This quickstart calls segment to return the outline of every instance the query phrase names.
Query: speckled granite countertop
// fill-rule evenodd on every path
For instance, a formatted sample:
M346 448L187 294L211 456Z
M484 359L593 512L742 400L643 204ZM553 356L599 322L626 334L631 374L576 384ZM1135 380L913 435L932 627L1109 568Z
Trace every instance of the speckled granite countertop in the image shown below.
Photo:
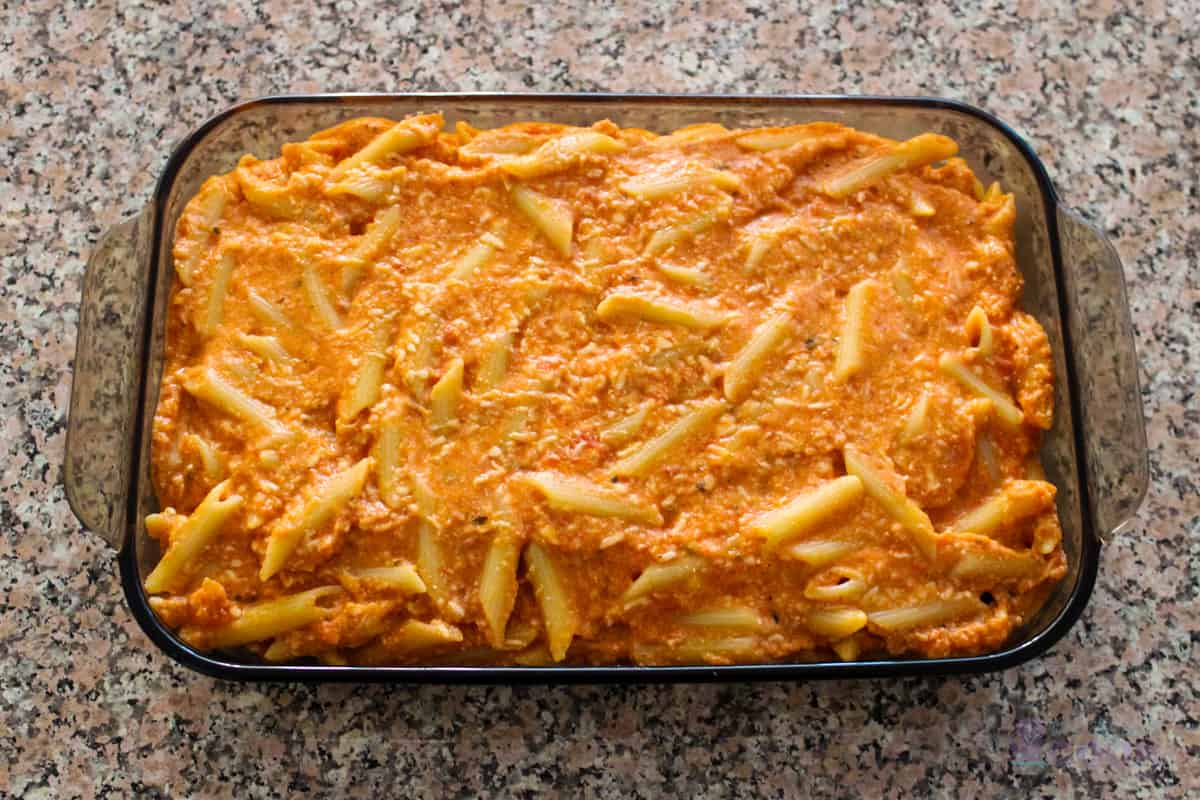
M1200 697L1194 660L1200 629L1200 422L1195 385L1200 364L1200 200L1196 191L1200 114L1199 2L1019 3L967 14L941 2L882 8L856 1L839 10L780 11L763 2L741 12L717 3L598 11L584 2L525 12L487 2L383 12L362 1L306 12L297 3L233 4L202 12L197 4L6 3L0 30L0 385L0 797L257 797L325 793L354 798L407 787L415 796L541 795L598 796L1181 797L1200 791ZM269 93L348 90L620 90L940 94L980 104L1017 126L1045 159L1066 200L1109 231L1125 262L1142 361L1153 483L1136 525L1104 551L1100 580L1083 621L1047 657L997 676L822 684L615 688L455 688L248 686L224 684L186 671L155 650L124 608L112 552L75 522L60 487L66 417L82 264L101 232L145 203L170 143L233 101Z

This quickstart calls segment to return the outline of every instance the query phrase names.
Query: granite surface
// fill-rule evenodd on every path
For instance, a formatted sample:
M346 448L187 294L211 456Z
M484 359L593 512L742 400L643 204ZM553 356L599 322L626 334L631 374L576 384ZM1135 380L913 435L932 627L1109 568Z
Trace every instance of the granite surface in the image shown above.
M0 588L0 797L254 797L314 795L510 796L1183 797L1200 793L1200 689L1195 662L1200 634L1200 402L1200 210L1195 167L1200 161L1200 2L995 3L849 4L816 8L713 4L618 6L569 1L535 9L491 2L384 8L351 0L310 9L291 3L27 2L0 2ZM120 594L113 551L79 526L64 501L61 469L81 273L99 234L146 203L170 144L232 101L277 92L436 90L932 93L980 104L1017 126L1046 161L1066 202L1107 230L1125 262L1141 360L1153 485L1135 524L1104 550L1098 586L1083 620L1047 656L998 675L920 680L625 688L419 688L372 686L231 685L188 672L160 653L133 622Z

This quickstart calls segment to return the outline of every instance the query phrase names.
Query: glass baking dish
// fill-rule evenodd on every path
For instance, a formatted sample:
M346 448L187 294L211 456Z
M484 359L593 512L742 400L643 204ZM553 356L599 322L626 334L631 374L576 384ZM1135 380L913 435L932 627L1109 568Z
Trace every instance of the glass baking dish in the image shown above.
M1149 473L1136 358L1121 263L1101 232L1061 205L1041 160L1009 126L980 109L943 99L824 96L751 97L737 96L465 94L340 94L262 98L231 107L206 122L174 149L146 209L103 235L90 259L84 276L66 450L65 481L69 504L82 523L118 549L122 583L131 612L151 639L171 657L193 669L225 679L256 680L533 683L537 682L655 682L858 677L981 672L1009 667L1039 655L1061 638L1082 613L1094 585L1102 542L1130 521L1145 494ZM1069 571L1040 614L1015 633L1001 652L973 657L719 666L363 667L267 664L194 651L159 622L149 606L141 582L158 557L158 544L144 533L143 517L157 508L149 472L150 431L161 373L166 302L174 273L170 256L175 227L184 206L207 176L231 170L242 153L274 158L281 146L358 115L400 117L438 109L451 125L461 118L483 128L532 119L583 125L608 117L623 126L666 132L691 123L716 121L733 128L830 120L900 140L928 130L950 135L985 184L997 180L1017 198L1016 257L1026 281L1023 305L1046 328L1055 354L1056 418L1042 448L1046 472L1056 485Z

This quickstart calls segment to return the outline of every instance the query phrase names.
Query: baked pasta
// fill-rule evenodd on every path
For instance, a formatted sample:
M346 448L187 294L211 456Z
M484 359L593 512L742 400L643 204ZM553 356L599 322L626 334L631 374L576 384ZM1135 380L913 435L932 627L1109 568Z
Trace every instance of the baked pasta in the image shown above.
M313 659L332 664L716 664L901 655L937 657L993 651L1039 607L1066 569L1053 485L1044 480L1037 449L1054 407L1051 353L1043 328L1016 305L1023 285L1014 261L1014 199L995 184L985 190L946 137L928 133L901 143L827 122L744 131L703 123L663 136L602 121L586 128L528 122L485 131L432 114L397 121L359 117L206 181L177 222L163 374L153 432L153 474L161 509L144 522L163 552L144 584L157 615L200 650L235 648L271 662Z

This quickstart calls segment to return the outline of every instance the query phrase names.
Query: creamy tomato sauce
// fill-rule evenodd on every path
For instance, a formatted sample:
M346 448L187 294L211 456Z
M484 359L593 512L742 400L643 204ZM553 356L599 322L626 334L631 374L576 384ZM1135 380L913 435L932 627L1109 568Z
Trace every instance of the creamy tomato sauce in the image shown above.
M461 124L452 134L435 115L404 122L415 132L390 150L378 143L395 121L358 118L207 181L178 222L164 368L153 439L154 480L164 512L148 528L167 549L180 545L189 516L215 487L241 501L153 601L157 613L197 648L222 646L232 625L266 601L325 586L313 616L243 645L273 661L313 657L329 663L725 663L903 654L935 657L997 650L1066 572L1052 486L1043 481L1037 451L1054 405L1050 349L1040 324L1017 307L1022 281L1014 261L1012 196L983 188L960 158L885 166L843 196L829 187L898 148L898 143L831 123L755 132L701 126L667 138L601 121L588 130L534 122L483 132ZM769 546L756 520L848 474L847 452L855 452L914 517L903 517L866 481L848 481L845 502ZM489 549L502 533L516 542L514 597L500 637L490 634L480 589ZM571 479L649 512L640 519L569 510L526 478L532 474ZM713 413L640 475L615 475L614 467L703 407ZM765 322L784 320L732 401L725 386L732 365ZM304 516L333 478L365 462L366 480L322 519ZM853 325L848 295L865 281L856 368L840 376L839 352ZM530 542L549 558L562 597L557 612L530 576ZM630 588L650 567L695 564L683 577L631 599ZM263 578L272 538L283 539L301 517L312 520L276 571ZM597 308L614 295L694 315L681 323L623 306L602 315ZM238 414L199 386L212 375L255 406ZM567 240L516 199L525 188L567 223ZM372 567L412 566L425 590L373 579ZM386 421L400 444L398 472L384 474L379 440ZM379 385L356 414L351 396L376 363ZM1001 398L989 398L945 366L948 357ZM604 137L561 143L582 130ZM1003 399L1011 401L1019 421L1004 418ZM928 523L932 539L911 532Z

